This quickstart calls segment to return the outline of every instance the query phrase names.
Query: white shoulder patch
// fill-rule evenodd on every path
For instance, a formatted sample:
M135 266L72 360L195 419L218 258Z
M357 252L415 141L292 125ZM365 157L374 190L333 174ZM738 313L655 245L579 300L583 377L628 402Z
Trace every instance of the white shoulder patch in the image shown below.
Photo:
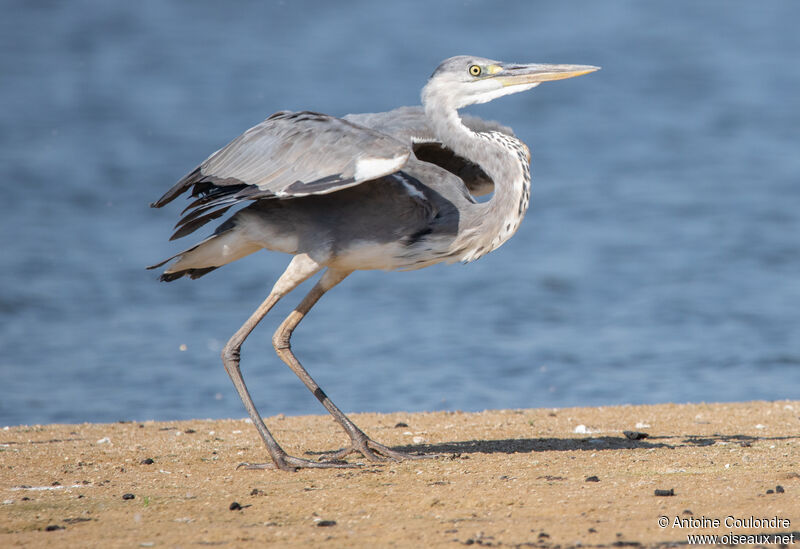
M404 166L408 159L409 154L407 153L391 158L386 158L366 157L358 159L356 163L354 176L356 180L364 181L392 173L398 170Z

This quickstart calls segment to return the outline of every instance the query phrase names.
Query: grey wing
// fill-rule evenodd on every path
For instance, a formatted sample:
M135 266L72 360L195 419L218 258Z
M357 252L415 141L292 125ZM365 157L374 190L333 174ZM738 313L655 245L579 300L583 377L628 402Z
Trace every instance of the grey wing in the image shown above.
M240 201L267 198L289 198L333 192L396 172L405 165L411 153L411 146L379 131L326 115L310 112L284 112L274 114L212 155L177 183L151 206L158 207L165 205L181 194L191 189L191 196L197 198L184 211L192 210L179 221L173 239L186 235L221 215Z
M390 111L378 113L348 114L344 119L380 132L412 145L416 157L420 160L435 164L455 174L463 180L472 195L479 196L493 192L494 184L487 174L475 163L456 154L440 142L428 124L423 108L419 106L405 106ZM484 132L495 131L514 136L512 129L499 123L468 115L461 115L463 123L474 131Z

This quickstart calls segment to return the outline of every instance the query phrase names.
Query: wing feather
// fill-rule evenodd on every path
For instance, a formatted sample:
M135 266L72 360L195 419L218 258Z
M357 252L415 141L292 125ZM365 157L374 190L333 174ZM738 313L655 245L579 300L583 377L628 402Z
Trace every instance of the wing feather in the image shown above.
M220 215L239 201L265 198L289 198L333 192L394 173L404 166L412 152L410 144L379 131L328 115L306 111L296 112L281 111L248 130L211 156L179 181L151 206L161 207L190 189L194 200L183 212L190 212L179 222L173 239L187 234Z

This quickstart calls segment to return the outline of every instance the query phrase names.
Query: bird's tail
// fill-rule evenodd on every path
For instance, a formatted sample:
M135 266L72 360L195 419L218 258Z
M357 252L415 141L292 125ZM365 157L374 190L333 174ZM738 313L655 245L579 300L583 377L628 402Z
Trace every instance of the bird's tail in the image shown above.
M260 246L244 238L235 224L229 221L220 226L213 235L190 248L179 253L157 264L147 267L147 269L154 269L162 266L174 259L178 260L169 266L160 277L161 281L169 282L185 276L196 279L219 267L248 255L260 249Z

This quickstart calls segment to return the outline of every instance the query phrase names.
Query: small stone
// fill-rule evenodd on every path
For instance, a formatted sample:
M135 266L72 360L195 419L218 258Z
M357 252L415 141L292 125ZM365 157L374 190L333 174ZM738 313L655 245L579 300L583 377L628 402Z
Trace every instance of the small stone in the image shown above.
M684 515L693 515L693 512L689 509L685 509L683 512Z
M783 493L785 492L784 488L780 485L777 485L775 488L775 492L778 493Z
M674 496L674 489L671 488L667 490L663 489L655 489L654 491L654 495L657 496Z
M123 494L122 499L125 500L131 500L135 498L135 495L131 493L125 493L127 494Z
M648 433L637 431L623 431L623 435L630 440L641 440L649 437Z
M769 490L766 490L766 494L773 494L774 492L775 491L771 489L767 489Z
M408 424L404 422L398 422L397 424L396 422L395 428L407 428L408 426Z
M66 528L64 526L58 525L52 524L54 525L48 525L45 529L45 531L53 531L62 530Z
M154 462L155 461L151 458L147 458L140 461L140 464L147 465L153 464Z
M322 520L315 524L319 527L329 527L334 526L338 523L334 520Z
M242 506L237 502L235 501L231 503L229 507L229 510L233 511L242 509Z
M592 475L594 476L590 476L585 479L585 482L599 482L600 480L598 476Z

